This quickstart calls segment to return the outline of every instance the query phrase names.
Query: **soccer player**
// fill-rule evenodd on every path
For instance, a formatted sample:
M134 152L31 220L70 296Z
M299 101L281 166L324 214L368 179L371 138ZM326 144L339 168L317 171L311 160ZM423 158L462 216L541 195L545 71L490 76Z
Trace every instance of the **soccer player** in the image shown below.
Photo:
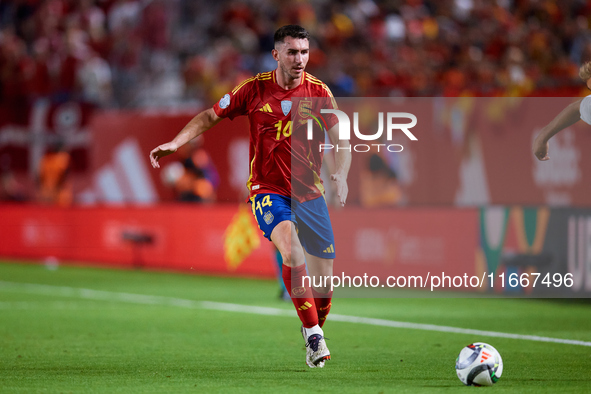
M541 161L549 160L548 152L549 148L549 140L560 131L572 125L581 119L591 126L591 94L582 99L574 102L561 111L549 124L545 126L534 140L532 148L533 154ZM582 65L579 71L579 75L582 80L586 82L587 87L591 90L591 61Z
M265 237L274 243L283 258L282 276L302 324L301 330L306 344L306 363L310 368L322 367L330 357L322 328L331 307L332 291L326 286L311 288L306 280L306 262L310 277L332 276L335 253L333 233L324 196L324 190L319 176L322 162L319 144L324 142L324 132L314 134L316 138L310 141L302 137L302 122L292 123L291 111L296 111L305 121L315 109L312 98L317 98L328 107L335 108L334 99L327 85L304 71L309 58L309 32L296 24L280 27L275 33L272 54L277 63L275 70L259 74L243 81L211 108L196 115L172 141L159 146L150 152L152 167L159 168L159 159L176 151L179 147L214 126L224 118L232 118L242 115L248 116L250 125L250 175L247 185L253 213ZM336 115L325 115L325 126L332 143L341 147L335 155L336 168L330 179L335 182L340 205L344 206L348 194L347 177L351 160L349 141L338 141L338 128Z

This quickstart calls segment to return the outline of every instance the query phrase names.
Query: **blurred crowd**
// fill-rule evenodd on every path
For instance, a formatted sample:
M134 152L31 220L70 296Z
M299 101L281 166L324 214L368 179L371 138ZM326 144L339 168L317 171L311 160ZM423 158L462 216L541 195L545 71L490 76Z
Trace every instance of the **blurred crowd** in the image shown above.
M270 54L275 29L283 24L296 23L306 27L313 36L309 71L329 85L336 96L389 96L526 95L540 91L559 92L561 88L580 88L577 76L578 65L591 58L591 2L583 0L302 0L287 2L276 0L216 1L194 0L6 0L0 2L0 105L16 107L38 97L48 97L55 101L82 100L104 107L191 106L210 105L244 78L277 67Z
M220 183L220 176L208 152L202 147L203 143L203 135L178 148L177 153L179 159L171 162L163 166L161 174L162 182L173 190L175 200L181 202L210 203L216 201L216 191Z

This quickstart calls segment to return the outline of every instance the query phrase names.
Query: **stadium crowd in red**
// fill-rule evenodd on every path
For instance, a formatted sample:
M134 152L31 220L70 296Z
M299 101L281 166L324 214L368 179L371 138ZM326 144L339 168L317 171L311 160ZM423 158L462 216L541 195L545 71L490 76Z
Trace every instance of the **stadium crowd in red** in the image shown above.
M209 105L247 76L276 67L270 53L274 28L287 23L297 23L306 27L314 37L308 70L328 84L336 96L431 96L532 94L563 95L581 95L580 82L577 78L578 65L591 57L591 2L580 0L495 0L361 0L281 2L277 0L228 1L214 2L202 0L9 0L0 2L0 105L10 113L36 97L48 97L55 100L81 99L104 107L126 107L190 103Z

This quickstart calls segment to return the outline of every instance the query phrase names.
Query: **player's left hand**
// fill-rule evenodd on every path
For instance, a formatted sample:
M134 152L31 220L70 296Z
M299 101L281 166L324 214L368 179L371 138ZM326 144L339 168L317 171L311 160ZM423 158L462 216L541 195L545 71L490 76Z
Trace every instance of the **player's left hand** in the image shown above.
M346 177L339 173L336 173L331 175L331 180L335 182L337 187L337 193L341 206L345 205L348 193L348 187L346 179Z
M539 136L534 140L532 147L532 151L536 158L541 161L545 161L549 160L548 152L549 148L549 143Z

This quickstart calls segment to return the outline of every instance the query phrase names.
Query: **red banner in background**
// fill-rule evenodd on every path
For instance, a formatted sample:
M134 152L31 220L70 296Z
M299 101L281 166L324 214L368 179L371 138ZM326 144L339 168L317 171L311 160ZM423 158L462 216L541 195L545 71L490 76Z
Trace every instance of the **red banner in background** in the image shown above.
M89 124L95 107L86 103L72 101L57 103L48 100L40 99L21 108L21 120L9 115L0 113L0 171L10 170L16 173L29 173L33 174L42 156L48 149L57 144L64 145L72 156L72 171L81 172L88 169L88 153L90 146L90 135Z
M90 125L95 109L93 105L87 103L72 101L60 103L52 102L47 99L39 99L31 103L25 103L13 112L10 108L0 108L0 175L3 179L2 183L9 183L5 179L14 179L18 185L18 198L33 199L35 192L35 185L39 172L40 163L46 152L61 146L70 154L70 166L69 179L76 183L85 178L90 169L89 157L92 153L91 141L93 132ZM0 183L0 200L15 190L2 190L11 188Z
M404 111L414 114L419 121L412 131L419 140L411 141L398 131L391 143L404 146L403 152L380 151L383 160L396 175L402 194L399 203L406 205L436 205L479 206L491 204L512 204L566 206L591 206L591 157L583 154L582 146L591 146L589 126L580 122L556 135L550 142L550 162L538 162L531 152L532 140L539 130L574 99L566 98L418 98L384 102L382 111ZM166 166L187 156L190 146L162 159L162 169L154 171L149 164L148 152L158 145L171 140L194 115L139 112L103 112L94 117L91 125L93 134L91 176L78 188L80 200L88 202L133 202L148 203L173 200L172 188L165 185ZM225 120L204 134L202 149L209 155L219 174L217 202L241 202L246 192L245 184L249 174L249 141L247 117L240 117L233 121ZM349 205L361 203L361 190L367 177L370 159L374 150L367 152L353 152L353 161L349 177ZM361 126L365 134L375 132L376 108L372 105L367 115L370 124ZM352 144L368 142L353 138ZM350 99L346 104L358 109ZM327 152L327 160L331 160L332 152ZM333 182L326 181L329 190Z
M581 121L557 134L550 142L549 161L539 162L532 153L531 147L535 135L569 104L577 99L571 98L517 98L513 97L485 98L461 98L345 99L342 107L359 111L359 119L367 117L375 123L363 126L363 133L367 135L376 132L377 111L407 112L416 115L418 122L410 131L419 139L413 142L397 131L392 141L363 141L353 138L351 144L379 142L400 144L405 148L400 152L389 152L382 148L379 155L395 174L403 194L400 203L404 205L434 205L477 206L507 204L563 206L591 206L591 156L585 155L584 146L591 146L590 126ZM349 181L351 203L359 202L360 190L368 176L370 158L377 152L375 148L368 152L354 152ZM366 110L368 100L379 102Z
M81 208L61 209L20 205L1 205L0 210L3 225L0 229L0 257L44 259L51 257L64 261L107 264L116 266L157 268L216 274L273 278L276 274L273 244L262 237L250 212L246 212L253 228L241 230L234 227L239 225L236 205L210 207L173 205L153 207L117 208ZM474 209L454 209L366 210L354 209L332 210L331 214L336 244L335 275L375 275L383 279L391 275L436 275L444 272L448 275L473 275L481 273L475 263L478 244L478 211ZM251 234L260 240L260 246L241 262L226 262L224 240L231 222L234 226L233 239L254 230ZM256 247L258 242L250 243Z
M396 201L388 205L435 205L480 206L492 204L510 204L591 207L591 157L584 154L583 146L591 146L590 127L581 121L562 131L550 141L550 161L538 162L530 151L533 136L575 98L498 98L410 98L385 101L383 111L406 111L415 115L419 121L412 131L419 139L412 142L398 131L392 143L404 146L403 152L381 152L383 160L396 175L398 186ZM56 106L41 102L32 109L28 125L0 124L0 172L13 171L24 186L29 199L33 199L38 160L51 142L63 137L72 154L73 170L70 174L76 202L88 204L147 204L174 200L173 189L167 184L167 167L189 156L191 147L186 147L161 160L162 170L151 169L148 157L149 151L158 145L171 140L197 113L175 113L156 111L103 111L90 116L90 109L75 103L68 103ZM247 117L240 117L232 121L224 120L203 135L202 147L217 170L217 201L235 203L244 199L249 171L249 138ZM354 152L349 179L349 205L362 203L372 152ZM359 104L354 109L368 111L369 125L362 124L362 131L367 134L376 131L377 107ZM332 152L327 152L327 160L331 160ZM331 188L332 182L326 181L327 189ZM366 143L355 139L352 143Z
M186 150L189 146L180 149L174 154L161 159L161 169L152 169L149 160L149 152L157 146L173 139L192 118L196 114L190 113L142 112L130 112L113 111L100 113L93 119L92 126L94 139L92 163L92 174L85 183L77 186L82 201L89 203L99 202L116 203L152 203L160 201L171 201L175 198L172 189L163 182L163 170L168 164L182 160L189 154ZM246 118L239 118L233 121L225 120L203 135L202 147L209 155L219 175L219 186L217 190L217 201L234 203L242 200L246 193L246 182L248 178L248 127Z

